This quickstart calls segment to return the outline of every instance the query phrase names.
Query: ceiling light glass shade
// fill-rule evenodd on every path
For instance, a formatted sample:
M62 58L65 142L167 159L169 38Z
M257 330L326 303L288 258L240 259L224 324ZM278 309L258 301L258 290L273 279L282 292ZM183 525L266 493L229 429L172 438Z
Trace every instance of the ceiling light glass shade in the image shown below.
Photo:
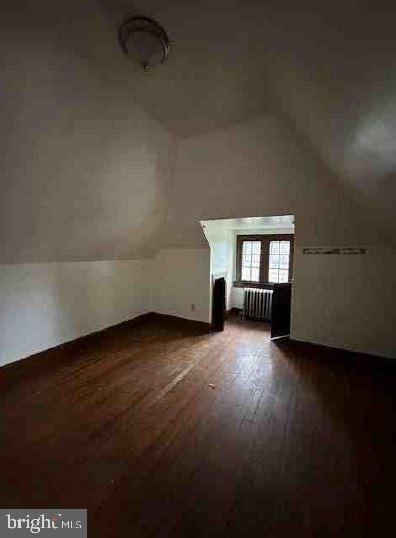
M122 48L127 55L139 63L144 69L148 70L164 62L168 54L169 48L169 41L165 30L161 27L153 20L146 17L136 16L126 20L120 28L119 33L119 41Z

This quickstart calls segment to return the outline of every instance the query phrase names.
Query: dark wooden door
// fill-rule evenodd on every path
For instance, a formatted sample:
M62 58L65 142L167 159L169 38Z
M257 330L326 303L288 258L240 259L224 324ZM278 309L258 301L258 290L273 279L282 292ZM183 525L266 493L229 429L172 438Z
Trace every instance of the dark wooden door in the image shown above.
M273 338L290 335L291 298L291 283L286 283L282 284L274 284L274 288L272 300L272 315L271 338Z
M223 331L224 327L225 310L226 306L225 301L225 292L226 286L224 278L217 278L214 282L213 290L212 305L212 330L217 331Z

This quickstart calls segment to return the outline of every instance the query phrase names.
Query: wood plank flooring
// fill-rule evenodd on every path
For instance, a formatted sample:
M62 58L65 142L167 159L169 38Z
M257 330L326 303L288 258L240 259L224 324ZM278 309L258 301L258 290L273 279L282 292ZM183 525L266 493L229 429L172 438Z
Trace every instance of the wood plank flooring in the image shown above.
M223 333L204 334L192 323L155 316L138 323L125 325L0 369L1 442L0 449L0 506L6 508L88 508L89 537L345 537L388 536L393 524L394 486L396 476L395 363L296 343L274 343L269 340L268 326L231 317Z

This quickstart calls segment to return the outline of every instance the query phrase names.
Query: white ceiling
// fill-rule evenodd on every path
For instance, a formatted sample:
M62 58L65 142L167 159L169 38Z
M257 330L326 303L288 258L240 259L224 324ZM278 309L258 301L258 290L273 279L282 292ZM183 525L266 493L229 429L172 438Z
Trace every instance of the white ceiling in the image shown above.
M189 135L250 118L259 111L264 111L282 96L283 89L291 96L302 89L289 83L299 81L317 89L323 104L329 99L336 101L340 107L352 95L374 93L390 90L394 76L390 69L396 65L395 50L394 13L383 9L380 2L372 3L350 0L346 2L328 2L284 0L174 0L166 2L162 0L99 0L106 12L115 36L119 25L126 15L138 12L154 17L168 32L171 42L170 56L165 64L148 73L125 58L125 69L134 70L134 96L160 121L179 135Z
M222 232L247 230L256 230L287 229L294 230L294 215L284 215L282 216L255 217L224 219L206 220L201 221L201 225L205 228L210 228L212 231L221 233Z
M106 10L109 22L115 35L118 27L126 14L138 12L151 16L165 28L171 41L170 54L165 64L148 73L125 58L125 68L134 73L133 96L155 117L173 133L184 136L206 132L254 117L268 106L265 62L263 46L267 46L263 40L262 9L259 9L259 18L256 8L250 9L241 2L229 1L225 2L178 0L167 2L159 0L140 0L133 2L126 0L99 0Z
M249 234L294 233L294 215L285 215L283 216L253 217L241 218L204 220L200 221L203 231L208 242L212 245L217 242L221 242L228 241L236 235Z
M296 133L349 188L355 199L377 210L377 216L393 220L396 200L396 35L394 27L396 8L390 2L353 0L328 2L284 0L174 0L166 2L162 0L100 0L114 34L125 15L138 12L154 17L168 31L171 41L171 51L168 61L153 72L145 73L125 58L125 69L133 73L133 97L163 125L174 134L184 137L204 133L274 111L286 118Z

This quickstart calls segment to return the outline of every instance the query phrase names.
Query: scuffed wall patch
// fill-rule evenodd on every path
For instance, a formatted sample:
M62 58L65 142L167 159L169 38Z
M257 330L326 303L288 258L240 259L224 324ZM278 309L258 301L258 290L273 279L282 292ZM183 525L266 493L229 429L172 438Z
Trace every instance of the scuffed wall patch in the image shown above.
M312 255L310 254L319 255L323 254L342 255L361 255L366 254L368 249L364 247L307 247L303 247L303 255Z

